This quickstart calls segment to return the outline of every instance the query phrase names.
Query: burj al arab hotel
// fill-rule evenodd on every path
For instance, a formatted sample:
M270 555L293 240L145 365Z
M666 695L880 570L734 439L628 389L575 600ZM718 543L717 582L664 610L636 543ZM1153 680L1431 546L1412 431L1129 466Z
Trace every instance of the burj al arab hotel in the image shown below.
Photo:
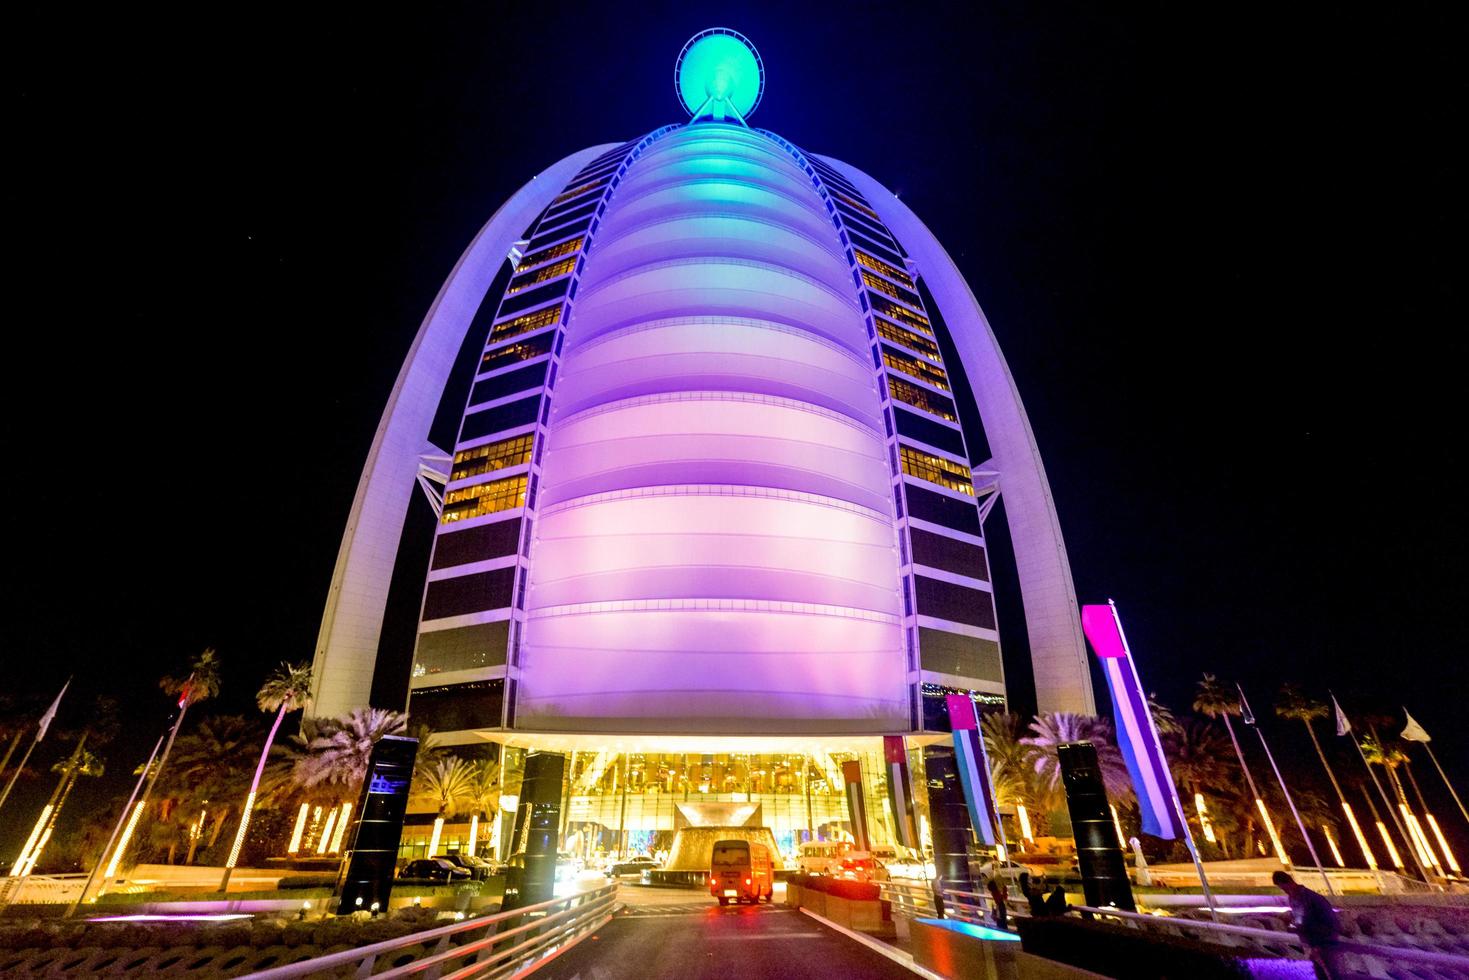
M916 749L945 730L944 695L969 691L978 702L1003 703L1005 685L984 527L998 497L1013 541L1020 592L1040 710L1093 712L1093 697L1067 555L1040 456L1016 386L979 304L941 243L876 177L757 124L767 73L754 45L732 29L696 34L679 54L673 83L684 118L656 130L578 151L538 172L487 220L445 281L405 358L372 443L346 525L315 652L315 714L334 716L365 705L403 710L438 733L442 744L567 753L570 824L646 835L675 829L723 807L797 839L841 821L839 760L881 753L881 735L904 735ZM411 503L425 491L436 518L430 559L407 576L422 598L411 654L389 655L383 624ZM453 445L429 440L447 390L455 392Z

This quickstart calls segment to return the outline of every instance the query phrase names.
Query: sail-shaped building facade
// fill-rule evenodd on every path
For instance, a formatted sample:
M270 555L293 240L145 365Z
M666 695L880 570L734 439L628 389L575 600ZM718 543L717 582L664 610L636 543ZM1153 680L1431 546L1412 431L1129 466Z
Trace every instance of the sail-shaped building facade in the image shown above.
M361 480L333 580L316 656L316 713L339 714L370 701L390 581L415 480L442 488L413 656L409 711L449 741L579 750L594 761L582 785L634 781L628 756L646 760L641 784L728 789L707 761L672 772L656 757L817 759L783 784L769 763L770 785L796 786L830 770L819 757L944 728L943 695L962 690L999 702L1005 689L983 520L1003 493L1041 709L1092 711L1092 694L1064 544L1025 411L987 321L949 256L908 207L862 171L749 125L765 82L755 49L731 30L696 35L682 54L675 84L691 120L574 154L535 176L490 219L443 287L400 374ZM427 437L463 343L483 339L454 446L435 451ZM748 800L757 770L747 760L742 784Z

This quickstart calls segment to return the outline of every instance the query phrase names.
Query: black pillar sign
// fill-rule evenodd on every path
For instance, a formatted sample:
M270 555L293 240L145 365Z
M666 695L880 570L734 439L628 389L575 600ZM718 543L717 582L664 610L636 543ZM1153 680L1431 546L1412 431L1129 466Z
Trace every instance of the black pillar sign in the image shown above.
M338 877L338 915L362 910L386 910L392 887L418 743L418 739L385 735L374 746L362 794L356 810L356 820L350 834L350 849Z
M512 867L501 909L511 910L547 901L554 897L556 860L565 758L558 753L532 752L527 755L513 834Z
M1088 742L1063 743L1058 748L1058 758L1076 845L1086 904L1095 907L1112 907L1136 912L1125 859L1112 817L1101 774L1095 744Z

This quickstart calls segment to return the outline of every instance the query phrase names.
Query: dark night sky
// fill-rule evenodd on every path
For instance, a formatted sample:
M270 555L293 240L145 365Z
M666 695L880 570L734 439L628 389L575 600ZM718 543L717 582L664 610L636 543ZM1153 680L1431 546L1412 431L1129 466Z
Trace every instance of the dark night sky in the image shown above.
M103 689L122 696L127 732L94 799L119 789L168 712L155 680L210 643L228 662L221 708L240 712L273 662L311 658L323 599L361 462L401 359L441 282L481 224L532 173L584 145L625 139L681 117L669 84L674 55L695 30L725 22L753 38L769 70L767 97L754 120L809 149L853 162L897 190L955 255L1001 339L1047 464L1082 600L1117 599L1147 683L1181 709L1203 669L1246 682L1262 711L1284 678L1335 687L1353 709L1409 704L1456 775L1469 784L1460 569L1469 550L1461 487L1463 362L1463 157L1452 149L1466 93L1447 12L1313 12L1141 4L1109 17L1090 5L644 5L513 4L191 8L187 19L135 5L86 16L36 4L12 20L6 63L9 368L4 389L6 579L0 637L8 690L47 696L75 670L78 706ZM1306 740L1269 722L1289 756Z

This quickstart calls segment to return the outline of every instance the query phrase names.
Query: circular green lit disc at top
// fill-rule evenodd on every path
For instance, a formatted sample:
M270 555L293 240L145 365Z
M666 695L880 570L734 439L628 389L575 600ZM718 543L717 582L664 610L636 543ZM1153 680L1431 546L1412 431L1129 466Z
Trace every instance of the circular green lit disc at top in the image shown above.
M679 55L675 70L675 89L689 115L710 115L716 119L724 119L730 109L741 118L746 118L757 108L762 96L765 82L763 64L753 44L740 33L726 28L713 28L699 33L689 40Z

